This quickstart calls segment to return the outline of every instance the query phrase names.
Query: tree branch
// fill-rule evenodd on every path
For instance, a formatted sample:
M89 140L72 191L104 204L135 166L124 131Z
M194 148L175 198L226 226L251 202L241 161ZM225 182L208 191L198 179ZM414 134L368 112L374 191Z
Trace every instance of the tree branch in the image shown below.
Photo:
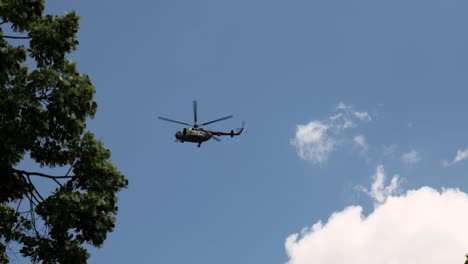
M29 201L30 206L29 207L29 211L20 212L18 213L26 214L25 217L26 218L28 218L30 214L32 217L32 215L34 208L37 205L34 202L34 200L32 194L30 198L29 194L30 195L29 191L28 193L25 193L25 195Z
M31 191L31 195L34 196L36 200L38 200L33 193L34 192L36 192L39 197L39 199L40 197L43 203L45 199L43 198L37 189L32 182L29 175L27 175L28 184L32 187L33 190ZM38 201L37 201L38 203L40 202Z
M14 172L23 174L27 176L36 176L43 177L51 179L72 179L77 177L75 176L67 176L69 175L61 176L54 176L37 172L30 172L22 170L12 169L13 171Z
M5 35L1 36L2 38L11 39L31 39L31 37L27 36L12 36Z
M62 187L63 187L63 183L62 185L57 179L53 178L53 179L56 183Z
M39 238L39 233L36 227L36 221L34 213L34 205L32 199L30 199L30 206L31 218L31 222L36 233L36 237L37 235ZM30 192L31 196L32 198L33 196L32 192L31 194Z
M69 176L68 175L71 171L72 170L74 165L75 165L76 161L74 162L73 163L67 172L65 176Z
M19 212L19 209L23 200L23 197L22 197L19 202L17 206L16 211Z

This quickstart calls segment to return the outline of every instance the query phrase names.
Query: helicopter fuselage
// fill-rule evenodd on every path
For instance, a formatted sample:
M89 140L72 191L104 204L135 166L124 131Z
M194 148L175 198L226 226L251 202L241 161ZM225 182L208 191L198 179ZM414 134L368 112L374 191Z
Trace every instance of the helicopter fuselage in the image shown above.
M200 128L184 128L183 130L177 131L175 135L176 139L182 142L186 141L188 142L192 142L199 143L207 141L212 138L212 133L209 131L204 130Z

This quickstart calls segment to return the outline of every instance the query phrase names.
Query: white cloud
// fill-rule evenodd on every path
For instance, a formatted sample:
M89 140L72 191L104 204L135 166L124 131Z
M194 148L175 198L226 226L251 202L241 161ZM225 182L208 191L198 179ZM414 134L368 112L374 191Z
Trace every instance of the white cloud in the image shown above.
M328 129L329 131L329 126L317 121L313 121L306 125L298 125L296 131L296 136L290 143L297 147L298 154L301 159L308 160L318 163L323 163L327 160L329 155L334 148L336 143L331 137L327 135Z
M358 111L354 112L354 114L359 120L364 121L370 121L371 119L370 115L366 112L356 112Z
M456 156L455 157L452 162L444 161L443 160L443 164L445 167L450 166L454 164L462 161L468 159L468 148L464 150L457 150Z
M289 258L287 264L308 264L312 263L331 264L341 263L354 264L407 264L422 263L429 264L452 263L463 263L468 249L468 211L462 209L468 207L468 195L456 189L447 189L440 192L429 187L423 187L417 190L411 190L400 196L390 195L367 216L363 216L363 210L361 206L351 206L341 211L333 213L326 223L319 222L299 234L292 234L286 240L285 245L287 254Z
M352 120L348 119L344 119L342 124L341 127L338 128L343 129L351 128L356 126L354 122Z
M350 128L356 127L360 122L366 122L371 121L370 115L366 112L354 111L353 106L344 104L345 103L341 102L335 107L338 113L329 117L330 122L332 127L338 130L344 130Z
M350 109L353 107L351 105L347 105L342 102L339 102L337 106L336 107L337 110L341 110Z
M296 136L291 140L291 144L295 146L299 157L304 160L308 160L319 164L323 164L327 162L329 156L336 148L345 130L355 127L361 122L370 121L370 116L365 112L360 112L354 111L352 106L340 102L336 107L337 113L323 120L313 120L306 124L300 124L296 126Z
M383 155L386 156L393 156L396 152L398 148L398 146L394 144L392 145L386 146L385 144L383 147Z
M466 149L462 151L460 150L458 150L456 156L454 160L454 163L459 162L463 160L468 159L468 149Z
M401 182L398 175L394 175L391 180L389 185L385 187L385 179L386 179L383 165L379 165L376 170L370 190L364 189L366 188L361 188L361 190L370 196L374 201L377 205L385 202L388 197L393 195L397 193Z
M402 162L406 163L407 164L414 164L418 163L421 159L421 158L418 152L414 150L412 150L406 153L402 154L401 158Z
M329 119L333 121L343 117L343 114L342 113L338 113L338 114L331 116Z
M446 167L451 166L451 162L449 162L445 160L443 160L442 163L443 166Z
M353 140L356 145L360 148L361 148L361 151L365 153L368 149L368 145L366 141L366 138L362 135L356 135Z

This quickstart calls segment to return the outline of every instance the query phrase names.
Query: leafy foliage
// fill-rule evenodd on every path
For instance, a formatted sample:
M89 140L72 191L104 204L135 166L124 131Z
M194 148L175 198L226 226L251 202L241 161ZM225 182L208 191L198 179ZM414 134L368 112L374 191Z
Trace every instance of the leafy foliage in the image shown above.
M86 129L86 120L93 117L97 109L94 99L95 89L87 75L80 74L75 63L67 59L67 55L78 47L76 36L79 26L79 17L73 11L61 16L43 14L45 1L0 0L0 263L8 262L7 243L14 242L21 246L20 253L34 262L55 263L85 263L89 256L82 244L87 243L97 247L101 246L114 227L117 204L116 193L127 186L128 182L110 161L110 151ZM52 168L68 166L73 175L54 176L39 172L24 171L17 166L27 153L39 166ZM55 182L57 188L46 196L39 192L33 181L36 176ZM3 33L8 28L11 35ZM21 211L25 207L29 209Z

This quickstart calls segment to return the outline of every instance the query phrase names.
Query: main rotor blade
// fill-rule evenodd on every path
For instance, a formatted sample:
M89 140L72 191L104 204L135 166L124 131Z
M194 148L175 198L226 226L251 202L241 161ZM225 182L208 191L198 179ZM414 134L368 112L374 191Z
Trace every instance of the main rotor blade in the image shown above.
M206 122L202 124L198 125L200 126L203 126L209 124L217 122L228 119L234 117L231 115L229 116L223 117L212 121Z
M180 124L190 126L192 125L186 123L170 119L163 117L158 117L158 119L166 121Z
M194 124L198 123L197 122L197 101L194 100L193 102L193 106L194 120Z

